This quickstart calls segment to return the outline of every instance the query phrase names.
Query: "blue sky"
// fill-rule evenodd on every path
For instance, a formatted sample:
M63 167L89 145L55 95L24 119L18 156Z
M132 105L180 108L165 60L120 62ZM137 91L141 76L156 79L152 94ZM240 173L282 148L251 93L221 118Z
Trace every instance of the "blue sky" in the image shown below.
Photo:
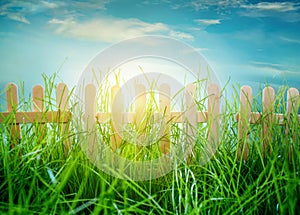
M82 72L92 58L102 50L117 42L138 36L149 35L159 35L168 36L184 42L192 46L204 56L224 84L231 77L231 84L248 84L255 87L266 81L275 87L284 84L300 89L300 2L295 0L281 1L218 0L137 0L49 1L22 0L9 1L1 0L0 7L0 69L1 73L0 86L3 90L6 83L24 81L25 87L29 89L34 85L42 83L42 73L50 75L57 71L61 80L65 82L71 87L75 86Z

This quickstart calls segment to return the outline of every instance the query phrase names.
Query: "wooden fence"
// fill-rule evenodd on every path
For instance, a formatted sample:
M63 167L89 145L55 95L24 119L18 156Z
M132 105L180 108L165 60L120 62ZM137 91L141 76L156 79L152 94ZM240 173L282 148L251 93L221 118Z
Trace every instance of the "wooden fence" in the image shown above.
M238 134L239 144L238 155L246 161L248 156L248 141L250 133L250 124L263 124L262 134L264 139L263 151L272 140L271 128L274 123L281 125L286 126L286 135L289 132L288 123L295 114L298 114L299 102L299 91L294 88L288 89L286 114L274 113L274 101L275 93L273 88L268 87L263 90L263 112L251 112L252 98L252 89L248 86L242 86L240 93L240 110L236 115L236 119L238 123ZM35 86L32 91L33 107L33 112L18 112L18 101L17 86L12 83L7 86L6 92L7 106L7 112L0 113L0 123L10 124L10 134L13 147L17 140L21 138L20 129L20 124L25 123L32 123L39 126L35 129L39 129L46 123L62 123L64 132L68 132L68 123L72 119L72 115L69 109L68 103L69 93L66 85L60 83L57 87L56 92L57 111L44 111L44 93L43 88L39 85ZM186 104L186 112L172 112L170 109L171 103L170 96L170 87L164 83L159 89L159 113L154 113L154 118L159 115L163 114L166 124L187 122L191 124L186 131L188 136L196 135L194 129L198 123L208 123L208 141L212 144L217 143L219 139L219 132L221 112L220 111L220 90L218 86L214 84L210 84L207 90L208 94L207 111L199 112L194 102L194 98L196 94L196 87L192 84L187 85L185 90ZM113 114L106 112L96 112L96 87L91 84L86 86L85 93L84 120L91 119L91 123L108 123ZM135 112L129 112L120 114L118 119L123 123L141 123L142 118L145 114L146 94L141 94L135 101ZM111 124L111 144L114 151L121 146L122 140L122 131L116 128L114 124ZM163 153L168 153L170 146L170 128L168 125L164 131L163 137L160 141L160 148ZM111 87L111 101L113 101L117 93L121 89L117 86ZM145 86L137 84L136 89L137 93L146 92ZM70 141L66 141L65 146L67 151L70 147ZM298 134L293 133L292 136L295 142ZM122 110L122 103L120 103L119 109ZM300 115L298 115L298 120L300 123Z
M287 92L287 96L286 113L275 113L274 109L275 101L275 90L271 87L267 87L263 89L262 102L263 113L257 112L251 112L252 102L252 88L248 86L243 86L240 91L240 108L239 112L236 116L236 120L238 121L238 137L240 145L238 153L239 157L243 157L244 160L247 160L248 154L248 142L250 134L250 124L262 124L262 135L263 139L262 152L265 152L268 147L272 142L272 126L275 124L287 127L285 130L286 135L288 135L290 131L288 126L291 121L293 117L298 116L298 120L300 123L300 115L298 115L298 111L299 107L299 91L295 88L289 88ZM294 143L299 137L299 133L298 135L295 130L292 135ZM290 160L291 158L291 148L290 150Z
M182 112L171 112L170 108L171 106L170 86L164 84L159 87L159 112L153 114L153 118L156 119L163 115L164 124L167 125L162 134L160 134L161 138L160 143L160 148L163 153L168 153L170 148L170 125L173 123L189 123L186 127L186 137L195 137L196 133L195 128L197 127L197 123L208 123L209 125L207 138L210 143L216 143L219 137L220 97L220 90L217 84L212 84L208 86L208 107L207 111L199 112L194 101L196 90L195 85L189 83L185 88L185 99L186 111ZM123 105L121 101L117 101L115 105L118 109L117 113L121 113L114 116L116 121L123 123L121 124L132 123L138 125L142 125L143 118L146 114L146 105L147 96L142 92L146 92L145 86L138 84L135 86L136 94L139 95L136 99L134 104L135 112L123 112ZM112 117L112 113L96 112L96 87L91 84L86 86L85 97L85 119L97 117L91 124L98 122L99 123L107 123ZM122 130L116 128L116 126L113 122L111 125L112 128L110 141L111 141L113 151L117 150L121 145L122 141ZM113 86L111 90L111 101L115 101L115 97L117 93L120 93L120 86ZM111 107L112 110L115 107ZM91 127L94 125L88 125Z
M69 95L68 89L66 85L61 83L57 86L56 91L56 95L57 111L45 111L44 106L45 99L44 98L44 90L41 85L37 85L32 88L32 93L33 111L29 112L19 112L18 90L17 85L13 83L9 83L6 88L7 112L0 113L0 123L10 124L12 126L9 127L11 147L13 148L19 141L21 139L20 124L32 123L35 127L35 131L40 135L40 140L42 141L46 128L45 123L62 123L62 133L68 133L68 122L72 119L72 115L69 109L68 101ZM67 139L64 144L67 152L69 148L71 143L69 139Z

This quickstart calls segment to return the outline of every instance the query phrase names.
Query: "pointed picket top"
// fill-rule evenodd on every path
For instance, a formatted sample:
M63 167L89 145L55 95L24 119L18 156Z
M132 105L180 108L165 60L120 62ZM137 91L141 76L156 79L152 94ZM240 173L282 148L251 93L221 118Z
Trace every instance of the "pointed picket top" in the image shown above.
M10 113L11 112L15 109L16 111L18 104L18 89L16 84L14 83L9 83L6 87L6 95L7 105L7 109Z
M32 90L33 106L33 110L37 112L42 112L44 109L44 90L42 86L41 85L37 85L33 87Z
M69 91L67 85L63 83L61 83L57 85L56 92L56 100L58 107L59 110L64 111L68 111L69 109L69 102L68 104L69 98Z

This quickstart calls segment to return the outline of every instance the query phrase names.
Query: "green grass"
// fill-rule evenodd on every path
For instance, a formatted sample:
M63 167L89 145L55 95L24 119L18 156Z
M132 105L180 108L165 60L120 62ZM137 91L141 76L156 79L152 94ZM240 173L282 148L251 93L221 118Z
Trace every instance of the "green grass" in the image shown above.
M235 119L235 114L238 110L238 91L233 95L234 101L226 101L224 113L222 115L222 131L221 142L215 156L204 166L199 163L199 155L206 143L206 133L205 125L199 127L199 133L195 149L196 155L192 157L189 164L183 163L179 165L172 171L163 177L147 181L122 180L106 174L95 167L84 154L77 140L76 131L71 123L72 132L70 134L72 141L72 147L67 156L63 150L63 144L68 136L60 134L61 125L55 123L47 125L46 136L42 141L38 133L34 133L34 126L30 124L21 126L22 139L15 148L10 149L9 127L6 123L1 124L0 149L0 213L9 214L296 214L300 209L300 142L299 138L300 128L298 121L294 120L289 126L291 130L296 132L298 139L292 142L292 137L284 135L284 128L277 126L273 126L273 135L272 154L262 155L261 150L262 139L261 132L261 125L253 125L251 129L249 158L245 162L237 159L237 123ZM46 109L51 110L53 106L52 94L55 80L46 78L45 82L47 90L46 97L47 102ZM278 93L276 100L276 112L284 111L282 94ZM30 99L22 98L22 110L30 110ZM288 157L289 143L294 147L291 163ZM180 129L174 125L173 132L175 139L181 134ZM259 102L254 102L253 111L261 109ZM103 129L103 134L107 134L107 129ZM256 101L261 99L257 96Z

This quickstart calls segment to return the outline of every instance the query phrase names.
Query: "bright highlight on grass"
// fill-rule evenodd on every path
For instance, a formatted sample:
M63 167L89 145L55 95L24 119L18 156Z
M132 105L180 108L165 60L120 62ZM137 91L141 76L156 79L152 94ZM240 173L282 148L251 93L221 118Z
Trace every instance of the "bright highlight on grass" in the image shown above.
M101 52L91 61L83 72L78 82L76 92L78 99L78 104L75 111L75 121L79 122L77 129L81 135L80 141L87 156L96 166L107 173L123 179L130 178L136 180L150 180L164 175L171 171L179 163L187 159L192 150L195 143L197 122L208 123L210 127L208 134L209 150L211 155L216 151L218 143L219 118L217 119L220 106L220 85L216 75L202 56L191 47L179 41L165 37L151 36L146 36L126 40L112 46ZM194 99L196 92L196 84L200 85L197 90L205 103L207 97L209 113L197 113L197 106L201 106L200 111L204 106L203 102L196 103ZM206 153L201 162L208 162L209 157ZM155 101L153 92L157 92L159 101ZM110 144L105 143L110 138ZM144 144L150 147L140 147ZM179 111L174 109L179 107ZM159 120L163 116L164 120ZM176 128L173 123L177 123Z

